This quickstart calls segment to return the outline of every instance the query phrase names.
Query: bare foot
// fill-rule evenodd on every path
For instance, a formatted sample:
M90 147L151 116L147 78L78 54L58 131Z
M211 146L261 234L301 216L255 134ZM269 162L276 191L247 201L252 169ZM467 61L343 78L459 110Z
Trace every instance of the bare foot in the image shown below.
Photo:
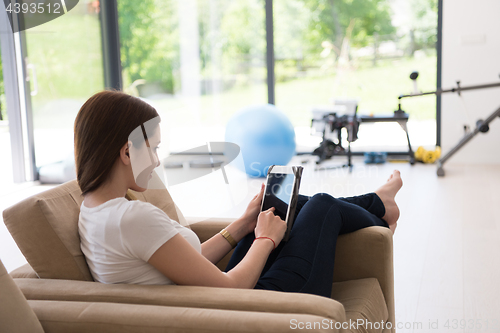
M388 223L389 227L394 234L396 228L398 219L400 215L399 209L395 201L395 197L398 192L403 184L400 174L399 170L394 170L393 174L389 178L386 183L377 190L375 192L380 198L384 205L386 213L382 218Z

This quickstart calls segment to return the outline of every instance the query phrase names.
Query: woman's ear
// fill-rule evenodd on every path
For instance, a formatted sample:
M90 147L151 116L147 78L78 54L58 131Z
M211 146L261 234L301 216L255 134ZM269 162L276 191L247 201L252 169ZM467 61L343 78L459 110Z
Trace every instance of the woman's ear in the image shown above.
M126 165L130 165L130 155L129 148L131 147L131 143L129 140L125 145L124 144L120 150L120 158L122 162Z

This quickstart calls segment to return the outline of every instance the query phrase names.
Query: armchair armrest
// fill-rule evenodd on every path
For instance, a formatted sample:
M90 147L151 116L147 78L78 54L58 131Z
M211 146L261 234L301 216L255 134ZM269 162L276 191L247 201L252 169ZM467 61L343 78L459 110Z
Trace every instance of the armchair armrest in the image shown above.
M377 278L385 298L389 315L389 320L395 325L394 282L393 259L393 235L391 230L384 227L374 226L358 230L355 232L339 236L336 249L335 264L333 281L336 282L366 278Z
M333 282L338 282L368 278L377 278L385 298L389 314L389 320L395 325L394 282L393 259L393 234L389 228L375 226L361 229L355 232L339 236L336 249L335 264ZM232 222L233 219L212 218L207 220L190 225L192 229L199 237L201 242L208 239ZM222 271L226 266L233 251L220 261L217 265Z
M337 243L334 274L333 282L339 282L373 277L377 279L383 292L389 314L389 319L394 325L395 321L394 286L392 231L383 227L368 227L352 233L339 236ZM208 239L232 222L232 219L215 218L189 225L198 236L202 242ZM36 274L29 265L25 265L9 273L13 278L37 278ZM40 293L36 290L38 285L32 285L34 279L27 279L23 292L30 291L35 299L46 299L52 292ZM232 250L217 266L223 271L232 253ZM62 282L67 280L43 280L39 281L55 282ZM21 286L21 279L17 279L16 283ZM81 282L72 281L76 284Z
M294 318L299 322L322 322L323 318L316 316L285 313L280 314L194 308L157 306L107 303L47 301L28 301L30 306L34 310L46 333L81 332L107 333L112 332L144 332L157 333L164 332L220 332L224 333L241 332L290 332L291 322ZM317 332L339 332L329 327L325 328L321 327Z
M192 224L190 224L191 229L197 234L199 238L201 243L205 242L207 240L229 225L235 219L225 218L211 218L206 220ZM217 263L217 267L222 271L225 269L231 257L233 250L231 250L228 254ZM187 220L189 224L189 217Z
M201 243L205 242L207 240L227 226L235 220L231 218L211 218L198 222L191 224L192 219L186 217L186 220L192 230L197 234L199 238Z
M38 278L38 276L36 273L29 264L26 264L14 270L9 273L12 278Z
M345 322L345 310L342 304L332 299L314 295L260 290L170 285L141 285L119 284L104 284L96 282L48 279L30 279L22 278L13 280L28 300L44 300L82 302L98 302L136 304L175 307L198 308L254 312L259 313L280 313L313 315L341 322Z

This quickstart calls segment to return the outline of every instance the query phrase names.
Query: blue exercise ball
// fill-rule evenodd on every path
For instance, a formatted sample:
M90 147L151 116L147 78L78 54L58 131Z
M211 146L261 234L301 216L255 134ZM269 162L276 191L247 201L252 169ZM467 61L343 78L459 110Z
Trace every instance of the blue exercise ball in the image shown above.
M291 122L285 114L273 105L267 104L265 105L256 105L243 108L230 118L226 126L225 141L235 143L240 147L246 173L253 177L266 177L270 165L287 165L295 153L296 146L294 129Z

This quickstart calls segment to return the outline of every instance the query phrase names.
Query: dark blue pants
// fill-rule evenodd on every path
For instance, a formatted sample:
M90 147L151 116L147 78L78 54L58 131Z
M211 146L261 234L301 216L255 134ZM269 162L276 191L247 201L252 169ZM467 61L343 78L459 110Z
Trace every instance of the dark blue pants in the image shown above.
M352 232L370 226L389 226L382 218L385 214L385 208L379 197L374 193L367 194L355 197L337 199L328 194L321 193L310 197L299 195L294 224L288 242L282 241L276 249L270 255L254 289L259 289L316 294L321 296L330 297L331 293L336 243L338 235ZM226 272L238 264L246 254L255 237L254 233L250 233L240 241L235 249L227 267Z

